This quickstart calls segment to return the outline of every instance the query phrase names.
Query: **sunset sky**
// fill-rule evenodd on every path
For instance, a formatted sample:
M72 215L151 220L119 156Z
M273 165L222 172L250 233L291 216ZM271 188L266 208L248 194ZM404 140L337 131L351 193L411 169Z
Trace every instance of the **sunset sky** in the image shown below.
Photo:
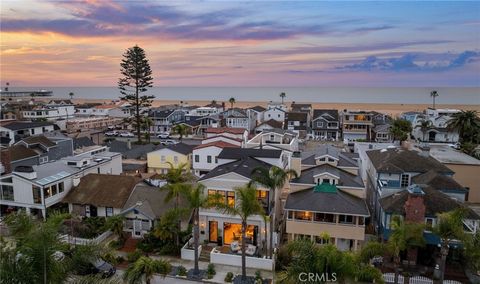
M416 1L344 2L332 1L314 2L256 1L252 2L204 1L63 1L1 0L1 82L17 86L115 86L119 76L119 62L125 49L136 44L145 49L154 73L155 86L445 86L480 86L480 2Z

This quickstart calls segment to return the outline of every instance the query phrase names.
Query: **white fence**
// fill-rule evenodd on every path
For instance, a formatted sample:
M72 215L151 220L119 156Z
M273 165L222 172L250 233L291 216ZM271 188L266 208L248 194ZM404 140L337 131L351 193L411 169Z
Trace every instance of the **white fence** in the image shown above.
M222 253L214 248L210 254L210 262L216 264L228 265L240 267L241 265L241 255L238 255ZM246 256L246 268L253 268L271 271L273 270L274 261L265 257L263 258L254 257Z
M422 276L413 276L415 277L411 277L409 283L412 284L433 284L433 280L429 278Z
M394 283L394 279L395 275L394 273L385 273L384 272L383 277L386 283ZM404 277L402 275L398 275L398 282L399 284L403 284L404 282Z
M411 284L433 284L433 280L429 278L422 276L414 276L410 278L408 283ZM385 273L384 272L383 277L386 283L394 283L394 273ZM451 280L445 280L444 279L443 284L460 284L462 283L457 281ZM401 274L398 277L398 284L404 284L404 278Z
M182 247L181 252L181 259L187 260L191 260L193 261L195 256L195 252L193 248L189 248L189 247L193 247L193 239L191 239ZM200 256L202 250L202 246L200 245L199 244L198 251L198 256Z
M61 241L72 244L76 245L76 244L80 245L93 244L97 244L103 241L111 235L113 233L110 231L106 231L100 235L95 238L89 239L74 237L67 234L61 235L60 237Z

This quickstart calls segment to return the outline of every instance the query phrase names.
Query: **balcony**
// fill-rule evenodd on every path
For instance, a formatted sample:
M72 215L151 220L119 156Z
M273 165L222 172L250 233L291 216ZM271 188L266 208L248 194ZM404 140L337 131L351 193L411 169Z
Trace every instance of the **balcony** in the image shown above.
M363 241L365 237L365 225L350 224L336 223L320 222L310 221L290 220L286 220L286 232L296 234L314 235L318 235L321 233L328 233L330 237L335 238L339 238L361 240Z

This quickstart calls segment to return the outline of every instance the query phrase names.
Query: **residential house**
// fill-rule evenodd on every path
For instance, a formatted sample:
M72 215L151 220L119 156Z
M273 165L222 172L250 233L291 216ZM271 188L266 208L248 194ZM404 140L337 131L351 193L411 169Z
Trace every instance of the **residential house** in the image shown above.
M372 130L372 135L375 142L382 143L388 143L393 142L394 138L390 131L392 125L388 124L378 124L377 126L376 124Z
M33 135L37 135L56 130L55 129L54 124L50 122L36 121L37 122L23 121L6 121L0 123L0 136L8 140L7 145L12 145L20 140L25 137Z
M75 112L75 108L73 103L69 100L52 100L43 106L37 106L30 110L23 111L23 116L25 119L36 120L45 120L54 121L64 119L73 118Z
M273 108L268 108L268 109L264 111L264 120L270 120L272 119L280 122L284 122L285 120L286 110L283 109L279 107L271 107Z
M392 232L392 220L394 216L398 216L407 222L420 223L426 226L423 235L426 242L426 247L418 249L410 250L407 256L407 261L411 264L416 264L418 254L420 250L426 254L431 255L440 245L440 238L436 235L432 233L432 228L436 226L438 222L438 214L451 211L460 208L465 208L466 214L463 220L463 228L467 234L474 234L479 230L480 220L480 216L472 210L466 207L446 194L426 185L411 184L411 185L394 194L384 197L380 201L380 222L378 222L379 229L379 233L384 240L388 240ZM459 246L459 241L454 240L449 244L453 250Z
M475 204L480 204L480 186L478 174L480 171L480 161L460 151L454 149L447 145L437 145L431 144L429 152L430 156L444 165L454 172L453 179L468 189L468 195L466 201Z
M264 121L264 113L266 109L262 106L256 105L258 106L251 107L247 109L252 113L256 120L256 125L258 125Z
M218 105L218 104L214 106L210 106L198 107L194 108L189 111L188 116L196 116L201 117L213 115L216 115L223 111L223 109L222 105Z
M185 112L179 109L168 109L164 110L152 109L149 114L150 119L152 119L153 123L152 129L154 133L163 132L170 132L175 124L183 122L185 119Z
M234 137L233 137L227 133L221 133L218 135L211 136L202 140L202 144L206 144L215 142L220 141L230 144L235 145L239 147L241 147L245 144L244 140Z
M149 173L154 173L152 172L163 174L167 173L171 166L176 167L185 164L187 170L190 170L192 165L191 161L192 159L192 153L194 146L181 143L176 144L167 146L154 151L147 154L147 164Z
M279 129L273 129L271 130L266 130L256 135L252 139L248 140L245 146L247 148L255 148L276 149L280 149L287 150L293 152L298 151L298 134L294 132L289 130Z
M458 142L459 138L458 130L448 128L448 123L451 119L453 114L460 112L460 110L452 109L435 109L429 108L425 110L425 114L417 116L417 120L412 123L413 128L412 135L416 140L432 142L446 142L453 143ZM418 126L422 120L430 121L431 124L429 129L425 131Z
M163 149L163 145L155 145L151 143L140 145L136 144L132 144L131 141L122 141L114 140L105 144L109 149L110 152L120 153L122 156L122 170L124 174L129 175L138 175L147 172L148 165L147 164L147 157L148 153L152 152L159 149Z
M123 123L122 119L117 117L103 116L93 116L91 117L79 117L65 121L66 125L65 128L68 133L73 133L93 130L96 129L105 129L109 126L115 126L119 125Z
M220 140L216 141L199 145L193 148L193 166L194 174L200 177L212 170L218 165L218 156L224 148L239 148L239 145L231 144Z
M50 161L54 161L66 157L73 155L73 142L71 138L63 136L51 136L47 137L44 135L28 136L13 145L22 145L38 154L38 159L35 164L44 164ZM21 164L15 164L15 166L22 165L34 165L32 164L19 163Z
M338 110L328 109L315 109L313 112L313 117L311 125L311 135L314 139L331 140L337 141L340 137L340 124Z
M117 175L121 173L121 159L120 155L116 153L112 153L100 150L88 151L79 155L66 157L40 165L26 166L19 166L12 168L9 160L2 157L2 164L6 170L0 178L0 185L1 191L0 202L0 206L2 214L20 209L25 209L27 213L39 216L45 218L47 208L54 207L65 197L74 185L76 185L80 178L90 173L108 174ZM13 147L23 147L27 148L21 144Z
M332 243L342 251L356 251L361 247L365 240L365 221L369 216L369 212L364 199L341 190L338 185L327 181L323 181L315 186L298 191L289 194L284 207L286 218L286 231L289 241L301 239L307 239L320 244Z
M84 104L79 104L75 105L75 116L90 116L94 115L94 109L96 106L103 105L100 103L82 103Z
M257 134L267 130L279 129L283 128L283 122L278 121L271 119L270 120L262 122L254 129L254 133Z
M198 132L197 134L201 135L205 134L207 130L215 128L221 128L222 126L222 122L223 118L218 115L212 115L201 117L197 119L199 122Z
M239 139L243 141L246 141L248 137L248 132L246 129L242 128L233 128L223 127L220 127L216 128L207 128L205 132L205 137L207 138L211 138L211 137L220 135L232 138Z
M292 102L291 107L291 112L301 112L308 113L310 117L311 116L313 108L312 109L312 104L305 104Z
M385 149L366 151L367 159L366 163L367 175L367 196L368 204L372 212L372 216L377 223L380 219L379 202L382 198L399 192L410 186L416 176L432 171L448 178L452 178L454 172L450 169L428 155L428 152L420 152L413 150L408 150L401 148L389 148ZM458 198L458 193L451 193L445 191L446 194L452 194L451 197ZM463 189L463 194L467 194L467 190Z
M306 169L327 163L344 170L349 172L354 175L358 175L359 167L359 158L358 154L346 152L341 149L329 144L322 144L312 150L306 151L301 151L301 160L302 170Z
M368 141L372 139L373 118L374 114L373 112L367 111L344 110L342 113L342 132L344 141L368 140Z
M225 126L228 128L243 128L250 132L256 125L256 118L254 115L254 113L249 110L245 110L237 108L231 108L226 110L219 115L225 119Z
M285 118L284 128L291 131L297 133L299 138L305 138L307 134L310 130L309 123L309 113L305 112L287 112Z

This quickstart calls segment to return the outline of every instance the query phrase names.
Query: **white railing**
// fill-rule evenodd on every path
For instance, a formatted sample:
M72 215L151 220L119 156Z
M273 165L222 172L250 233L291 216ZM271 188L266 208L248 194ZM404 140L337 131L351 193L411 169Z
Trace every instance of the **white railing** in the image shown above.
M110 236L113 233L110 231L106 231L100 235L95 238L88 239L84 238L74 237L67 234L61 235L60 237L61 241L65 242L66 243L78 245L94 244L98 244L100 243Z
M181 249L181 259L194 261L195 256L195 252L193 248L193 238L191 238ZM200 256L202 249L202 245L199 244L198 251L198 256Z
M433 284L433 280L429 278L422 276L413 276L415 277L411 277L409 281L410 284Z
M210 262L215 264L228 265L234 266L241 267L241 255L238 255L222 253L214 247L210 254ZM253 268L271 271L273 271L273 267L274 263L273 259L269 259L265 257L261 258L257 257L246 256L246 268Z
M393 273L384 273L383 276L385 283L394 283L395 274ZM398 283L404 283L404 279L402 275L398 275Z

